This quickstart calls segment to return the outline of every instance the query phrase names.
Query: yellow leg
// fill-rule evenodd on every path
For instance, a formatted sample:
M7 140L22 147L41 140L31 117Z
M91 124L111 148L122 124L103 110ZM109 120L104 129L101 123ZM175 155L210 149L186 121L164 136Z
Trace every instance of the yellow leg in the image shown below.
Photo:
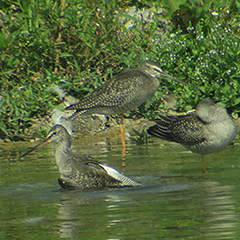
M204 155L202 155L202 159L203 169L203 173L206 174L205 164L204 159Z
M125 157L126 153L125 154L126 147L124 137L123 122L123 115L121 115L120 131L122 145L123 149L122 147L122 166L125 166L125 162L123 161L125 161Z

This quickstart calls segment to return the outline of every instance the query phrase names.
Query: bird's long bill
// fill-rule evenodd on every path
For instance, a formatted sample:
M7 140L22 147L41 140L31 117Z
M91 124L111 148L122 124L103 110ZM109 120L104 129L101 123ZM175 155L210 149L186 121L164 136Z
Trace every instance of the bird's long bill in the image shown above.
M161 77L163 77L168 78L172 80L176 81L185 85L187 84L179 80L164 72L162 72L160 73Z
M19 157L21 158L27 155L32 152L39 147L43 146L44 145L49 142L50 138L47 139L43 142L37 145L32 148L27 152L21 156Z

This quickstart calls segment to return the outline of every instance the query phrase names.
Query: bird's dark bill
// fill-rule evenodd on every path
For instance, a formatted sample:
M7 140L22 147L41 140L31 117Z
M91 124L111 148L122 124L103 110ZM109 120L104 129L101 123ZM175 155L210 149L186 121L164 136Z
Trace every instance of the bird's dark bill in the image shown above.
M185 85L187 85L185 83L179 80L164 72L161 72L161 77L169 78L170 79L176 81Z
M32 148L27 152L21 156L19 157L21 158L27 155L32 152L36 149L44 145L49 142L50 138L47 139L43 142L37 145Z

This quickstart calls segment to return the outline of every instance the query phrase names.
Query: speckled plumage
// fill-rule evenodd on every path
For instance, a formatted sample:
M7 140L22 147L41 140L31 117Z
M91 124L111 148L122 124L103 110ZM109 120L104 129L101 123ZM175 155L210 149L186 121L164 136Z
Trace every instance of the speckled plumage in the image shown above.
M61 177L57 180L62 188L73 189L79 189L102 188L108 187L135 186L140 186L140 184L119 173L118 171L111 167L103 164L91 157L83 155L78 155L73 153L71 149L71 137L66 128L59 124L51 128L47 137L45 141L32 149L34 149L43 145L48 142L55 142L56 144L55 158L58 169ZM22 156L22 157L31 152L31 150Z
M159 116L159 119L155 121L157 124L151 127L147 130L150 135L169 141L180 143L190 151L204 155L220 151L226 147L237 135L237 128L235 123L231 117L228 114L225 108L219 105L214 104L213 100L207 99L203 99L198 105L195 111L185 115L166 116ZM204 158L203 161L204 164Z
M82 114L92 114L96 113L98 114L109 115L120 114L132 109L136 108L153 96L154 93L158 90L159 86L159 81L156 77L160 76L172 79L176 81L181 82L180 81L163 72L158 64L153 61L148 60L143 62L138 69L131 69L123 72L119 74L107 81L88 96L83 99L77 103L71 105L66 108L68 110L76 110L76 113L72 116L76 116Z

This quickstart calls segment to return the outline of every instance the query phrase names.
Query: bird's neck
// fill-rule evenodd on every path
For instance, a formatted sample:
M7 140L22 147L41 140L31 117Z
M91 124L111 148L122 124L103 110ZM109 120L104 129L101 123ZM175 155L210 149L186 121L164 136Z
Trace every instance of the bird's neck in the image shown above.
M67 166L71 158L72 152L71 148L71 144L70 139L66 141L61 141L56 144L55 157L56 163L60 172Z

